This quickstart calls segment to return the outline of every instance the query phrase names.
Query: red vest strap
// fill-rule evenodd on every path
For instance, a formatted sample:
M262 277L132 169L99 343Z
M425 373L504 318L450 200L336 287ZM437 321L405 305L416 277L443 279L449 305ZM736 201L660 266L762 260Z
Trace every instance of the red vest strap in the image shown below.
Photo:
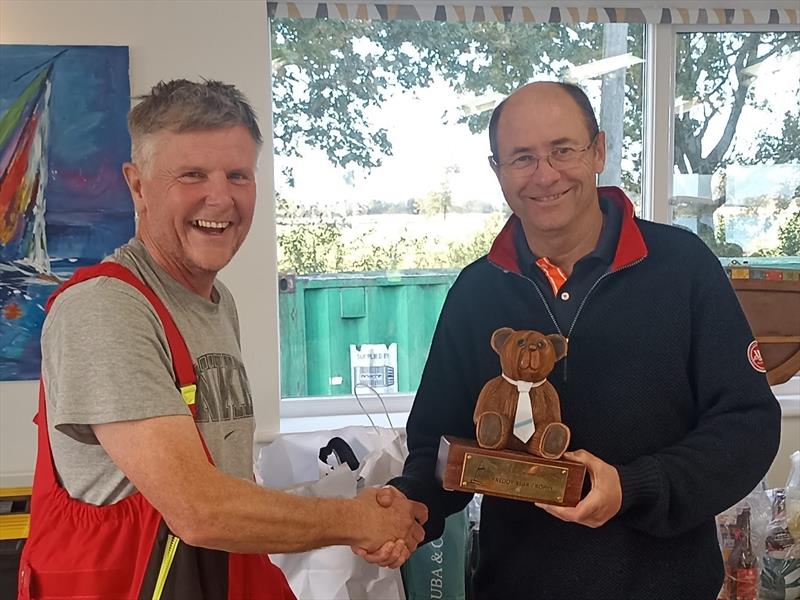
M196 379L190 354L184 340L167 309L157 295L127 268L120 264L113 262L103 262L92 266L80 268L75 271L72 277L50 296L45 307L48 312L56 297L71 286L96 277L105 276L119 279L134 287L149 300L159 317L164 328L171 354L177 383L181 387L195 384ZM195 405L190 405L193 416L195 412Z
M156 294L150 288L128 269L119 263L111 262L102 262L94 265L77 269L69 280L62 284L49 298L46 305L46 311L49 311L56 298L67 289L72 286L90 279L103 276L119 279L137 289L150 302L157 314L163 326L172 358L172 363L176 382L182 393L187 386L194 386L196 382L196 375L193 368L192 359L184 339L167 308ZM214 464L213 459L198 428L198 434L207 457L210 463ZM196 405L192 391L192 401L188 404L192 417L196 419Z

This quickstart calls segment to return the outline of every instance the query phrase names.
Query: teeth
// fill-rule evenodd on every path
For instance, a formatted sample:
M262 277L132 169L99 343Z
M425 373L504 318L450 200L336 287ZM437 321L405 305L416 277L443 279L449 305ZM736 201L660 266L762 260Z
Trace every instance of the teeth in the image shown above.
M229 222L221 222L202 220L196 220L192 223L203 228L218 229L225 229L229 224Z
M536 200L545 201L555 200L556 199L563 195L566 192L563 192L548 196L541 196L536 198Z

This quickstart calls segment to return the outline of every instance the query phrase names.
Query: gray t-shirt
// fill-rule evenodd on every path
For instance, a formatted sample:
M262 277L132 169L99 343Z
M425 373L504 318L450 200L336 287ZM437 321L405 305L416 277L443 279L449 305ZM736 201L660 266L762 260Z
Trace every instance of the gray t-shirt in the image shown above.
M114 278L100 277L73 286L61 294L52 307L44 323L42 335L42 371L46 391L48 426L55 465L63 486L72 497L97 505L111 504L135 492L134 487L100 446L89 425L190 413L174 381L171 356L163 328L151 304L136 288ZM249 480L252 476L253 404L246 373L241 359L238 318L233 298L225 286L216 280L211 302L181 286L153 261L140 241L133 239L108 258L127 267L156 293L170 312L189 349L197 379L197 422L217 467L229 474Z

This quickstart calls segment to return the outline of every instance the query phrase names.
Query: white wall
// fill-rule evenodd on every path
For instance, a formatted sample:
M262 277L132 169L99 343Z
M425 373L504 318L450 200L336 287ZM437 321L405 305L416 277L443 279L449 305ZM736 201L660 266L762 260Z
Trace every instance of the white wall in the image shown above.
M787 483L790 467L790 455L800 449L800 378L796 377L782 387L787 391L781 399L783 408L783 415L780 447L772 466L767 475L767 483L769 488L782 487Z
M259 202L249 238L232 263L221 275L237 299L241 322L243 351L252 389L260 437L278 429L278 399L279 395L276 266L271 148L271 125L268 77L269 46L265 0L196 1L110 0L0 0L0 40L4 44L98 45L129 45L131 92L135 97L162 79L207 77L234 84L245 93L258 113L265 141L258 172ZM35 454L35 430L30 420L36 410L37 388L36 382L0 382L0 486L30 484Z

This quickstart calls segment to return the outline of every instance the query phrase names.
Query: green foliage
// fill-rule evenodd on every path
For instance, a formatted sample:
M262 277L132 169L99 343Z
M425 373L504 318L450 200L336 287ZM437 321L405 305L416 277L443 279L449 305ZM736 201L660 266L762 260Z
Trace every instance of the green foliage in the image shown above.
M490 216L487 220L484 228L471 239L464 243L453 243L449 244L444 267L462 267L467 265L488 253L492 243L504 224L506 217L503 213L498 212Z
M415 201L416 213L428 216L442 215L443 219L446 219L448 211L452 210L452 194L449 189L444 188L437 191L431 192L423 198Z
M458 94L505 95L534 78L565 78L567 64L583 64L603 57L603 28L592 24L463 23L424 21L374 21L311 19L271 19L275 150L279 155L298 156L303 143L324 150L332 164L347 167L352 164L367 170L380 166L382 157L392 155L392 145L386 130L374 127L364 115L367 107L382 107L394 85L408 91L428 86L440 76ZM676 61L676 96L701 102L702 114L695 110L675 117L675 163L681 173L714 173L734 159L732 146L737 124L745 105L754 105L751 70L770 57L786 55L798 48L797 32L724 33L715 35L701 32L678 35ZM625 141L624 158L633 163L633 170L623 173L623 185L636 197L641 193L641 149L633 140L642 140L643 65L626 70L624 124ZM760 135L754 157L740 157L745 160L786 162L800 153L800 109L785 117L782 136ZM492 107L458 118L475 134L486 130ZM628 27L628 48L640 57L643 52L643 27ZM706 136L711 119L728 114L717 140L709 140Z
M713 34L699 32L679 35L677 41L675 95L687 101L699 101L702 108L702 118L698 117L699 111L693 110L676 116L674 130L675 164L681 173L711 174L730 163L733 158L732 146L738 122L745 106L755 104L750 88L755 78L750 72L769 57L787 55L798 48L798 34L793 32L725 33ZM712 118L726 114L727 118L716 140L707 138L707 130ZM710 148L704 154L703 147Z
M277 219L278 231L277 235L279 255L278 260L279 271L302 274L309 273L337 272L343 270L345 249L342 237L342 231L345 226L344 220L340 217L325 215L314 206L303 210L278 196Z
M284 199L278 198L278 227L279 271L298 274L376 271L392 271L404 269L425 269L460 268L486 254L506 219L506 215L501 212L494 213L487 218L482 229L467 241L444 244L426 235L413 237L404 232L397 239L370 241L375 239L374 231L365 232L348 242L343 234L349 230L341 216L321 214L315 207L303 208L292 205Z
M346 252L346 271L394 271L409 267L404 265L409 258L415 256L425 244L426 238L412 239L402 236L398 239L380 244L371 244L366 241L367 235L362 235L356 242L348 246Z
M412 198L405 202L400 202L394 203L385 201L378 199L372 199L364 210L364 214L416 214L415 202Z
M779 164L793 162L800 162L800 97L794 111L784 115L781 134L776 136L764 133L758 137L758 146L753 163L766 163L771 162Z
M726 243L727 237L726 223L724 217L720 217L716 225L715 240L717 244L722 244Z
M702 223L698 224L698 230L697 235L706 243L716 256L723 257L740 257L744 256L744 250L740 245L727 242L725 228L724 219L720 219L721 226L718 225L716 231L707 225Z
M364 114L367 107L382 107L394 85L406 91L428 86L437 77L442 79L458 94L490 95L504 96L533 79L564 79L568 64L580 64L603 58L603 28L590 24L463 23L424 21L369 21L313 19L271 19L275 153L287 156L299 156L304 143L323 150L332 164L346 168L354 164L368 171L381 165L381 157L392 155L392 145L385 130L373 126ZM626 75L625 134L641 139L643 69L638 64ZM458 118L475 134L486 130L493 105L481 112ZM630 27L628 46L641 57L643 27ZM626 154L638 167L641 151L625 148ZM628 176L631 193L639 194L639 183Z
M376 21L321 19L271 19L275 153L299 157L304 146L322 149L331 163L342 168L370 170L381 165L382 158L393 154L388 132L369 122L367 109L383 107L397 85L408 94L443 79L458 97L467 96L493 100L534 79L564 79L569 64L583 64L603 58L603 27L590 24L538 24L486 22ZM783 118L780 136L763 131L740 155L733 149L737 125L745 107L756 106L752 86L758 65L771 57L785 56L800 47L800 34L789 32L686 33L678 35L676 57L676 96L699 103L694 109L676 116L674 126L674 163L680 173L714 174L732 162L786 162L800 160L800 104ZM282 269L298 272L321 272L354 269L384 269L462 265L486 251L488 237L442 250L436 239L415 239L405 234L378 247L362 239L360 245L344 241L347 229L342 218L310 210L279 227ZM622 174L623 185L635 198L641 194L641 150L644 85L643 64L625 70L623 161L633 167ZM391 206L376 198L365 210L369 214L390 212L441 215L456 211L448 187L422 198ZM698 233L719 256L742 256L742 247L726 242L724 225L716 232L703 224ZM483 111L462 114L454 104L453 115L474 133L485 132L494 102L486 101ZM637 56L643 56L643 26L627 28L627 48ZM789 223L782 230L781 247L795 248ZM769 112L769 103L756 108Z
M780 228L778 236L779 240L779 252L784 255L789 256L800 256L800 209L798 209L790 219Z

